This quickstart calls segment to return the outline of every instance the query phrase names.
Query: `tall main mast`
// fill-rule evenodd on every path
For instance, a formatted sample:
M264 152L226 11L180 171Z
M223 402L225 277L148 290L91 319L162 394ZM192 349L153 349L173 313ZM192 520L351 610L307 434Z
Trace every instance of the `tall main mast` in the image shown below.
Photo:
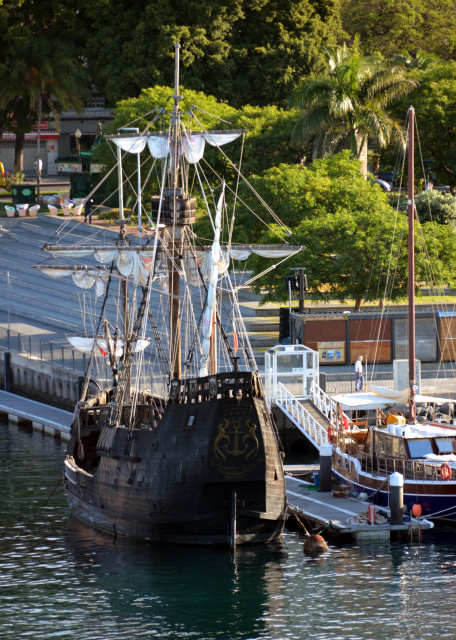
M414 189L414 121L415 111L413 107L410 107L408 113L408 225L408 319L409 377L410 392L409 405L409 423L416 424L416 391L415 368L415 267L414 244L414 222L415 212Z
M171 119L171 160L169 182L170 188L164 190L162 213L161 220L166 226L166 233L170 248L168 265L169 269L170 317L170 352L171 376L181 379L181 316L179 275L181 259L184 251L183 242L184 234L182 229L195 221L196 202L195 198L189 198L184 184L179 184L180 156L182 147L181 114L179 104L183 97L179 95L179 59L180 45L175 44L175 77L174 82L173 109ZM152 209L158 210L158 199L152 197Z

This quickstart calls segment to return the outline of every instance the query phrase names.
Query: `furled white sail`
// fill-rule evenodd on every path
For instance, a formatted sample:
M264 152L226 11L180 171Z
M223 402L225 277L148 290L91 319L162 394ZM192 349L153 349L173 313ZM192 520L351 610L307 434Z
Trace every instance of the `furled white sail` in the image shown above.
M146 145L147 141L147 137L143 136L136 136L138 137L118 138L114 139L115 144L123 150L127 152L136 154L141 153L144 149Z
M41 268L41 271L47 275L54 278L58 278L66 276L71 276L74 283L77 287L84 289L89 289L95 285L95 290L96 298L103 294L106 282L108 278L107 274L105 275L100 275L100 273L95 270L84 270L76 271L72 269L53 269Z
M82 257L93 256L96 261L102 264L110 263L114 262L119 272L125 277L131 278L135 284L146 285L154 263L153 257L155 252L153 248L149 250L138 249L137 251L127 251L117 247L109 250L91 249L84 248L80 249L61 249L57 247L46 248L52 254L67 258L78 258ZM75 280L75 273L81 274L81 272L65 271L54 271L51 269L41 269L46 273L54 277L59 277L63 275L73 275L73 279L78 286L88 287L83 285L84 280L83 276L78 275L82 284ZM84 274L89 274L95 277L95 272L85 271Z
M203 314L202 325L202 338L200 364L200 376L208 376L208 371L210 344L210 340L212 332L213 320L215 312L217 283L219 275L219 265L223 272L226 268L220 245L221 220L224 197L224 183L222 183L222 191L217 206L215 221L215 232L214 239L208 261L209 274L209 283L206 303Z
M252 254L267 258L282 258L290 256L304 249L300 246L284 245L273 245L269 246L265 245L241 245L239 246L231 246L229 250L225 249L220 249L220 256L218 264L219 274L223 274L228 270L230 258L239 261L245 261ZM183 256L184 266L187 281L194 286L198 286L202 278L208 281L211 268L212 259L212 250L196 250Z
M92 351L95 342L103 355L107 355L110 349L116 357L120 357L123 353L124 343L122 339L117 340L111 339L108 347L108 342L106 339L98 338L99 339L76 336L68 336L67 338L71 345L77 350L82 352L89 353ZM138 339L135 346L135 352L141 352L150 345L150 339Z
M184 155L187 161L192 164L199 162L203 156L206 142L213 146L221 146L233 142L244 132L240 131L231 131L233 132L219 133L214 132L189 134L183 138L182 143L179 149L179 155ZM170 137L161 135L148 134L143 136L123 137L112 137L113 142L125 152L137 154L142 152L147 144L152 157L158 159L162 159L168 156L171 151L171 146Z
M375 386L370 386L375 395L388 400L393 400L399 403L407 403L409 399L410 395L410 388L400 391L393 390Z

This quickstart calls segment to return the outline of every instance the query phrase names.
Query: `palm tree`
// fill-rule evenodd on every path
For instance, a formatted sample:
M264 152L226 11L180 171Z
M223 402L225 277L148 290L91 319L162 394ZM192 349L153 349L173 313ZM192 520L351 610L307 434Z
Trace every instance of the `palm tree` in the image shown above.
M415 54L410 54L407 50L403 50L400 54L395 55L393 58L393 62L397 63L405 67L408 71L415 70L423 71L426 70L440 62L442 62L437 55L432 54L425 52L419 51Z
M386 110L389 104L398 97L406 94L416 86L416 82L408 77L404 69L386 64L378 57L364 56L359 45L359 38L355 37L352 47L345 45L335 48L325 48L327 59L327 74L320 76L312 77L304 81L294 92L291 98L292 104L302 110L302 114L294 128L293 141L296 145L305 147L312 142L313 159L335 151L342 146L350 148L353 154L359 159L364 152L364 174L367 170L367 140L372 137L382 149L392 142L400 145L404 145L404 133L400 125L390 117Z
M38 37L27 37L23 37L11 43L10 54L1 69L0 78L0 108L9 129L16 133L15 168L22 170L23 162L23 149L25 133L37 123L39 130L42 113L53 113L57 124L60 110L71 108L78 110L83 107L83 99L87 87L81 65L72 57L70 45L60 40Z

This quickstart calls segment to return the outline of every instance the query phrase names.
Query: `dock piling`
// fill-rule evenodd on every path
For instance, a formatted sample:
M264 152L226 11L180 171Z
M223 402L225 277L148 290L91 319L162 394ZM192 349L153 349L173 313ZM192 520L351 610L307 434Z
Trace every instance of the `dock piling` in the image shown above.
M324 492L331 492L331 485L332 471L331 467L332 457L332 445L326 444L321 446L320 451L320 487L319 491Z
M391 525L403 525L403 489L404 479L401 473L395 472L389 476L390 494Z

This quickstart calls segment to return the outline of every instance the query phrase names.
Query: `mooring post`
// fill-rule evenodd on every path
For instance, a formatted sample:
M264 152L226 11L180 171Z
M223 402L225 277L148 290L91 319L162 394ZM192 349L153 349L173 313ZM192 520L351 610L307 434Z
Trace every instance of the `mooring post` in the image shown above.
M331 468L332 456L332 446L329 444L325 444L320 447L320 487L319 491L324 492L331 492L331 486L332 472Z
M4 390L7 392L11 392L11 352L5 352L4 357Z
M403 475L397 472L394 472L389 476L390 496L391 525L399 525L403 524L403 484L404 482Z

